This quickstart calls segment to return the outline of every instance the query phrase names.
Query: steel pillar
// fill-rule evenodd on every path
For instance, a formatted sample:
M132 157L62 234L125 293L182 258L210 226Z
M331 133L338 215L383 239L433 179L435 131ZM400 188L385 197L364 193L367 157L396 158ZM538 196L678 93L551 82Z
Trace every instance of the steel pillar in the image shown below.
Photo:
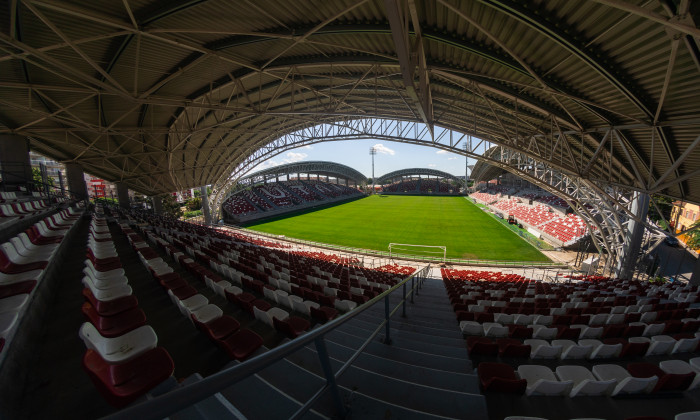
M88 198L87 186L85 182L83 169L79 164L75 163L65 163L66 175L69 193L70 193L72 197L78 200L83 200Z
M631 278L634 273L637 264L638 256L642 243L642 239L645 229L645 225L629 218L626 235L627 239L624 244L623 248L622 257L618 263L617 277L625 279ZM636 192L634 195L630 210L634 214L641 220L646 220L649 207L649 202L650 198L648 194Z
M205 223L208 225L212 225L212 218L209 203L209 198L207 192L207 185L200 187L200 195L202 203L202 212L204 216Z
M130 203L129 199L128 188L126 184L119 182L117 184L116 182L117 194L120 208L126 209L130 209Z
M162 197L158 196L152 196L152 201L153 209L155 214L159 215L163 213L163 210Z

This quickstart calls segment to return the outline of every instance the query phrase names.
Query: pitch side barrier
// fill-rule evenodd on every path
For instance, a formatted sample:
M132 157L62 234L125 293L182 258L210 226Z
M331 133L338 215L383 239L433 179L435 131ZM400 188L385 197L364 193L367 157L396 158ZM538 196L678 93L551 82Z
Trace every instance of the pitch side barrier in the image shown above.
M306 333L287 343L266 352L237 365L221 371L192 384L178 388L147 401L126 408L103 418L104 420L162 419L197 403L253 375L313 342L316 348L321 366L327 383L320 389L293 414L289 419L298 419L304 416L322 396L328 392L332 395L338 416L344 419L346 412L336 380L349 368L378 334L385 329L384 344L391 344L390 319L402 307L402 316L406 316L406 302L414 302L414 295L418 296L423 283L431 271L430 263L394 286L355 309L321 326ZM325 343L324 336L382 300L384 301L385 315L384 319L356 351L337 371L333 372ZM403 299L390 310L389 295L402 288ZM409 282L411 289L407 290Z
M472 265L496 267L509 267L507 268L522 267L559 268L569 268L565 263L534 261L510 261L488 260L479 260L448 258L436 257L422 256L384 251L373 250L329 244L300 239L293 238L282 235L275 235L226 224L226 228L251 236L259 236L274 240L295 243L325 249L369 256L376 257L383 257L389 259L397 259L420 262L441 263L449 263L461 265Z

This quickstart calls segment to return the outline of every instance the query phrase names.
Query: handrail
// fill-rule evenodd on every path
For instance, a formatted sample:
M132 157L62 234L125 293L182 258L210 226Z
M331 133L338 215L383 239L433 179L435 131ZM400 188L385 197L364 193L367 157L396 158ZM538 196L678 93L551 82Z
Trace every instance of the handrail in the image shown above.
M338 410L343 418L344 409L335 381L360 354L384 326L386 330L386 343L390 344L389 325L389 317L398 310L399 305L405 306L407 295L405 284L418 280L411 290L411 302L413 298L413 292L422 285L423 280L430 271L430 263L394 286L340 317L304 334L289 342L257 356L245 362L211 375L193 384L177 389L104 417L105 420L161 419L192 405L260 371L313 341L316 346L327 383L290 418L301 418L328 389L333 392ZM382 299L385 299L385 319L374 332L336 374L332 373L323 337L330 332L371 307ZM404 298L390 314L388 307L389 295L403 286Z

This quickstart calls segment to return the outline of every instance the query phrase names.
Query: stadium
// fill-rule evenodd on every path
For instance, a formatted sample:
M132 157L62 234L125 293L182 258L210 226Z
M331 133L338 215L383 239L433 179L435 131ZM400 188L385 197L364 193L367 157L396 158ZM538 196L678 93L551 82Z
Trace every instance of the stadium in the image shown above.
M81 1L11 0L0 5L0 237L0 417L10 419L79 418L138 419L352 419L700 419L700 262L690 240L697 235L700 182L700 7L687 0L558 0L546 2L497 0L335 0L275 1L165 0ZM361 143L370 140L459 156L465 171L406 165L366 175L340 152L331 159L270 164L275 158L302 148ZM204 216L195 222L171 216L173 193L198 192ZM116 200L89 199L86 173L116 184ZM66 172L52 186L45 166L32 170L30 151L60 163ZM149 206L133 205L132 195L148 196Z

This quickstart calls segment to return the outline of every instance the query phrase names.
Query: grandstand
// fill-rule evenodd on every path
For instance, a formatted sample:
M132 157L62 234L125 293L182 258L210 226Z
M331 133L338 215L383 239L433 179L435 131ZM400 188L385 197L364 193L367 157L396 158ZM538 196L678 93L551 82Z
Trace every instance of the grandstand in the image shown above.
M460 194L460 188L463 187L463 181L448 173L434 169L422 168L414 168L395 171L384 175L378 178L377 181L381 186L381 191L386 194L447 195L456 195ZM456 185L460 183L460 187Z
M331 162L304 162L278 166L252 174L241 180L232 190L222 205L222 212L224 221L237 224L246 223L317 207L364 197L360 187L366 183L366 178L353 169L344 165Z
M700 204L700 4L692 1L574 0L425 0L183 1L30 0L1 3L0 98L0 416L4 419L87 418L134 419L400 418L405 419L609 419L684 420L700 418L700 260L684 248L666 245L675 235L662 200ZM320 143L371 139L412 145L477 161L467 179L476 186L467 199L518 219L528 230L566 248L587 237L587 263L541 268L521 262L443 266L315 247L218 224L272 217L361 197L365 176L335 163L301 161L300 149ZM386 193L430 195L460 193L454 182L435 168L385 174ZM196 188L201 191L203 222L189 224L166 215L173 192ZM30 164L30 150L66 164L59 187L38 189ZM694 266L687 278L662 279L648 262L661 250ZM85 173L116 183L117 202L89 202ZM128 191L150 197L150 211L131 209Z
M588 235L589 227L581 217L575 214L566 212L570 207L560 198L541 190L528 189L520 190L516 187L481 184L482 189L469 195L474 201L488 206L495 212L500 212L505 216L514 216L518 222L526 228L532 228L550 242L558 246L571 246Z

